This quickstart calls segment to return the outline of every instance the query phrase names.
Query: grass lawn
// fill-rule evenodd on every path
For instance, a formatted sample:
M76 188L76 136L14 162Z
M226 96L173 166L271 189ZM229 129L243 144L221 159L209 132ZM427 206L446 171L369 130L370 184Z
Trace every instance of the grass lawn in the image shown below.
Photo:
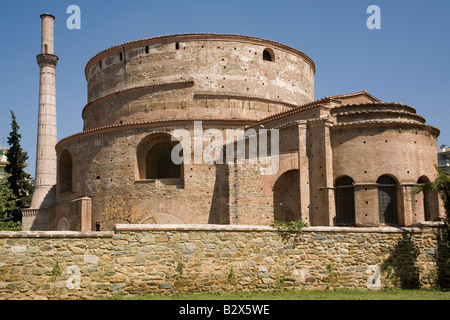
M253 292L215 293L191 293L172 295L143 295L131 297L117 297L115 298L126 300L450 300L450 291L409 290L364 291L356 290L338 290L334 291L283 291Z

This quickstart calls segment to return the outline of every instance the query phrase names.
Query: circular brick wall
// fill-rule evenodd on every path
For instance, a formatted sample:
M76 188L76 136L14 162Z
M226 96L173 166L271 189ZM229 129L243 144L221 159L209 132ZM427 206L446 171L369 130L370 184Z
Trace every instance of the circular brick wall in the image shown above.
M191 34L151 38L125 43L106 50L93 57L86 66L86 77L88 84L88 105L84 108L83 115L86 130L110 125L167 120L189 119L256 120L314 100L314 82L315 66L313 61L302 52L276 42L245 36L206 34ZM232 102L223 103L224 99L232 99Z
M416 113L414 108L403 104L384 102L377 103L353 104L336 107L331 112L336 118L336 124L332 126L333 169L335 179L344 176L349 176L357 183L375 183L380 176L388 174L394 176L400 184L411 183L416 183L419 178L425 174L431 180L436 174L434 167L437 158L436 147L439 130L435 127L425 124L425 119Z

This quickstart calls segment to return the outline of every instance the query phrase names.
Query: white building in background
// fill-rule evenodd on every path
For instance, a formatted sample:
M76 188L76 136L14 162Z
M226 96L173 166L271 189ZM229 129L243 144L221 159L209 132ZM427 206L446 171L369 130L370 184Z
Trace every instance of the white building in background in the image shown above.
M440 147L440 151L438 153L438 165L441 169L450 174L450 148L445 145L441 145Z
M6 154L8 149L5 147L1 148L0 149L0 179L1 179L5 176L6 176L5 168L8 163Z

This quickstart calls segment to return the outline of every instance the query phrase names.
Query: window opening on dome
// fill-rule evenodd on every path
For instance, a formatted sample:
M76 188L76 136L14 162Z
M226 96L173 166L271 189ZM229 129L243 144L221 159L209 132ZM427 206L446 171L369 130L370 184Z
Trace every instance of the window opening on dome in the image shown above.
M273 57L273 53L272 53L267 49L266 48L263 52L263 60L266 61L274 61Z

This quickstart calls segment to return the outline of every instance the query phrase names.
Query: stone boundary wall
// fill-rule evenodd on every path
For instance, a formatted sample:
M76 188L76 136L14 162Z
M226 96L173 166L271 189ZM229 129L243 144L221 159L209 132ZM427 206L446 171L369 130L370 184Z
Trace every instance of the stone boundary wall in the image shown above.
M239 290L310 289L359 289L376 290L396 287L405 288L432 288L436 285L441 272L439 234L440 229L438 223L411 228L355 228L315 227L303 228L301 236L283 234L269 226L182 225L117 225L114 232L0 232L0 299L74 299L113 296L118 294L135 295L143 293L210 292L221 292Z

